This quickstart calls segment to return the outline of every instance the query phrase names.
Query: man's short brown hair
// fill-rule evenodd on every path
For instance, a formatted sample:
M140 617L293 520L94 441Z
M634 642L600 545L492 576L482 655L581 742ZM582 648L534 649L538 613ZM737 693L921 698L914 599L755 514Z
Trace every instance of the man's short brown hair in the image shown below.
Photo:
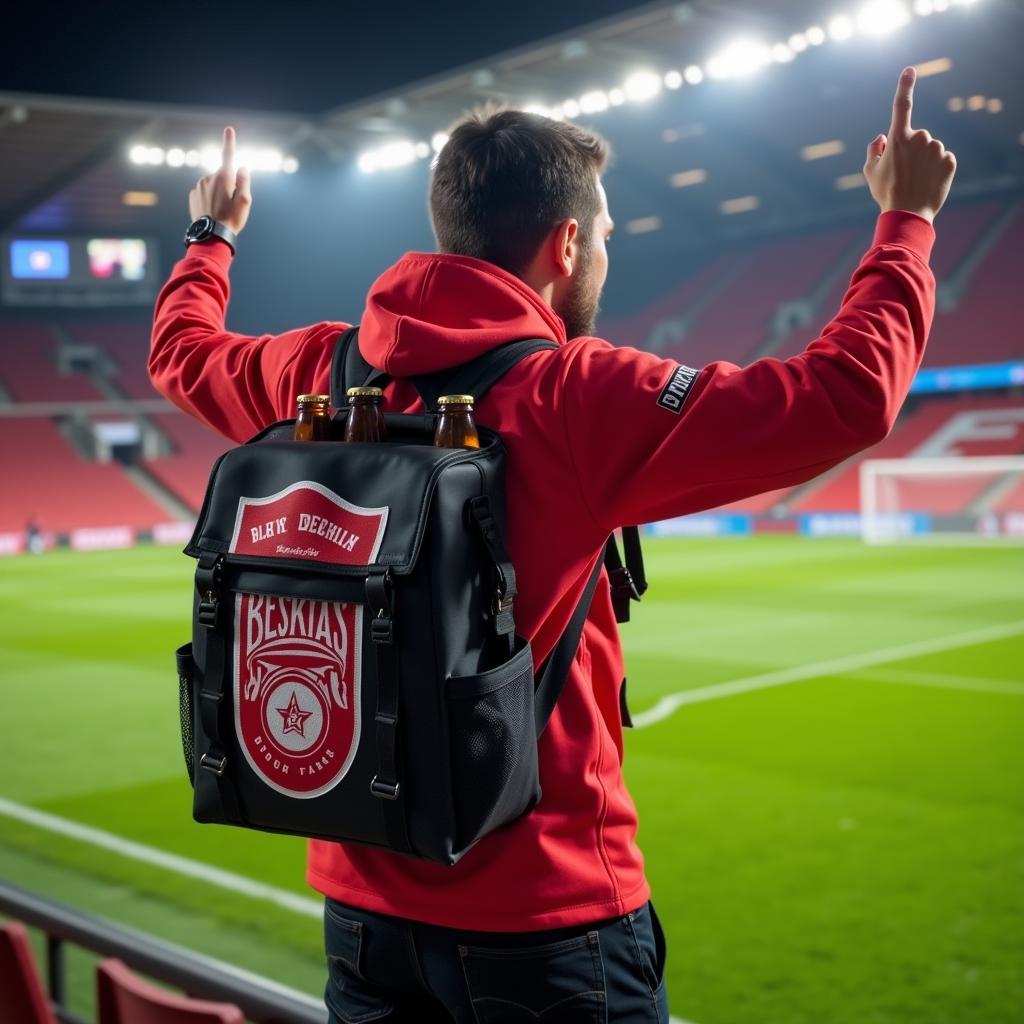
M546 236L558 222L574 217L579 223L579 242L589 251L593 221L599 210L597 178L607 163L610 148L602 136L581 127L517 109L487 107L470 112L452 128L449 140L439 153L432 175L428 202L439 251L485 259L519 276L529 266Z

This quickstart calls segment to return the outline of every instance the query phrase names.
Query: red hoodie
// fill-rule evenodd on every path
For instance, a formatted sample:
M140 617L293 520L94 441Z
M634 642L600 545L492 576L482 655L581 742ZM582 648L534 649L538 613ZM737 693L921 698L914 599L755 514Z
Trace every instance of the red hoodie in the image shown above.
M530 640L538 664L563 631L610 530L688 513L806 480L880 440L889 431L921 360L933 312L934 280L927 263L935 233L916 215L892 211L880 216L873 245L856 271L839 313L801 355L787 360L762 359L745 368L717 361L693 373L672 360L586 336L567 341L562 320L521 280L484 261L450 255L409 253L374 283L361 319L360 348L368 363L400 377L452 367L508 340L552 338L560 348L534 353L507 374L478 404L478 421L499 431L508 449L508 548L518 576L517 629ZM529 814L479 842L456 866L446 867L371 848L314 841L309 843L308 880L321 893L366 909L454 928L514 932L583 924L638 909L651 895L636 840L637 814L622 777L623 743L619 688L624 675L622 650L604 575L568 680L539 746L542 800ZM157 299L149 368L155 387L183 409L239 443L274 420L291 416L297 393L327 391L332 349L345 323L321 323L275 336L247 337L225 331L230 250L220 241L191 246ZM394 412L422 408L410 384L400 380L387 388L387 406Z

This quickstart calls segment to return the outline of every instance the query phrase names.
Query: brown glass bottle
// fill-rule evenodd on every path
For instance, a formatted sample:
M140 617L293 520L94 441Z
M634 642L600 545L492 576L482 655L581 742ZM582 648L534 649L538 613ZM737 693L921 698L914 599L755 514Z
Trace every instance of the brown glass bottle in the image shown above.
M330 395L303 394L297 397L297 414L295 422L293 437L295 441L328 441L330 424L329 406Z
M345 425L344 438L345 442L381 442L386 440L386 429L383 413L383 390L376 387L351 387L346 392L350 409Z
M436 424L433 444L438 447L453 448L480 448L480 442L473 416L474 397L470 395L449 395L439 397L438 402L439 413Z

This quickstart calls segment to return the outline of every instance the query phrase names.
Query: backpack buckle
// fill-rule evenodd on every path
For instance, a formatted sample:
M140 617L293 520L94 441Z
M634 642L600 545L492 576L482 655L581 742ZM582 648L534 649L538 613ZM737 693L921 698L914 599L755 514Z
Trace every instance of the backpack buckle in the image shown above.
M393 619L381 608L371 622L370 632L372 641L377 644L384 644L389 645L393 643L394 637Z
M198 619L200 624L209 629L215 628L217 623L219 604L219 600L217 594L212 590L207 590L202 595L198 607Z
M391 783L383 782L375 775L372 780L370 786L370 790L372 795L378 798L393 801L398 798L400 790L400 782Z
M199 594L198 612L197 617L200 624L209 629L214 629L217 624L219 605L219 591L223 561L223 557L205 551L201 556L196 573L196 584Z
M612 589L622 595L623 599L641 600L641 595L634 578L627 567L623 566L611 571L609 575Z
M222 777L225 771L227 762L226 755L219 758L211 758L209 753L204 753L200 759L200 766L217 777Z

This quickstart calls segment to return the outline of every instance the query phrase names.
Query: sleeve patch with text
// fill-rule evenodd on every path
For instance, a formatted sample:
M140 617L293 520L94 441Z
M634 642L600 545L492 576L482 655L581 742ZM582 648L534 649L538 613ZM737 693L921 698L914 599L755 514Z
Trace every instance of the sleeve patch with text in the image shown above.
M657 401L658 406L676 414L680 413L692 385L699 374L699 370L683 365L679 365L662 390Z

